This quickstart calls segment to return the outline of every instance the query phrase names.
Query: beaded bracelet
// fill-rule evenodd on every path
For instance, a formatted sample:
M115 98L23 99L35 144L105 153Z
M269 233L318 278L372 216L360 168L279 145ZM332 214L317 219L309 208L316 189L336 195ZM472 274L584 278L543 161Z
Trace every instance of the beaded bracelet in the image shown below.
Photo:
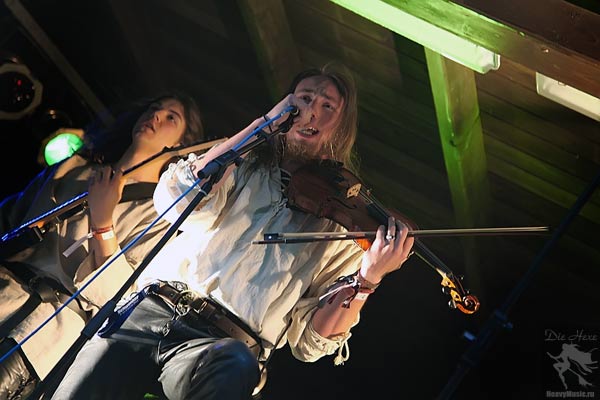
M342 308L349 308L351 303L355 298L359 300L365 300L369 295L375 291L379 284L374 284L362 277L358 271L354 273L354 274L340 277L329 287L327 288L326 293L319 298L318 308L322 308L326 302L331 303L339 292L344 289L349 288L354 291L342 302Z
M380 284L382 282L375 284L369 281L360 274L360 269L357 273L357 277L356 278L359 284L360 284L360 288L371 289L374 291Z

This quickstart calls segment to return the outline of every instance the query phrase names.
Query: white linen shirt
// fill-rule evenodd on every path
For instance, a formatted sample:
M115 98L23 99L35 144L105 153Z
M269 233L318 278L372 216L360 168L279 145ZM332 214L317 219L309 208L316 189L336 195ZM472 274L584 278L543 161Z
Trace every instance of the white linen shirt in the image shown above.
M310 322L318 302L318 298L338 277L354 273L359 269L363 250L351 240L316 242L292 244L252 244L252 241L262 240L265 233L278 232L292 232L345 231L344 227L330 220L288 208L281 188L281 173L278 167L259 167L253 170L251 156L228 177L218 191L210 193L180 226L182 232L163 248L150 263L137 284L149 283L157 279L187 282L192 289L221 303L243 320L263 339L263 344L268 351L277 343L278 349L288 342L294 356L301 361L313 362L346 346L351 332L329 339L321 336L313 329ZM172 165L162 176L154 194L155 207L160 215L173 205L174 200L182 198L164 217L170 222L175 221L199 190L197 186L181 197L195 182L188 158Z
M128 251L113 260L107 260L112 264L98 276L93 254L88 252L89 244L86 240L67 258L62 252L91 231L88 212L81 212L62 220L55 218L48 222L43 240L10 257L10 260L27 263L36 275L52 278L73 292L87 285L81 294L82 306L94 314L109 300L113 297L142 261L147 253L154 248L168 228L168 223L162 220L154 223L157 216L152 199L147 197L142 199L120 202L114 210L115 232L120 244L115 255L129 243L145 232ZM77 154L61 162L43 170L22 191L9 196L0 202L0 232L8 232L64 204L87 190L89 177L95 167ZM21 347L41 380L45 377L80 335L85 323L78 314L65 306L55 318L49 319L61 305L55 302L41 302L9 335L18 342L30 337ZM0 262L0 323L3 323L22 307L32 294L27 284L15 278Z

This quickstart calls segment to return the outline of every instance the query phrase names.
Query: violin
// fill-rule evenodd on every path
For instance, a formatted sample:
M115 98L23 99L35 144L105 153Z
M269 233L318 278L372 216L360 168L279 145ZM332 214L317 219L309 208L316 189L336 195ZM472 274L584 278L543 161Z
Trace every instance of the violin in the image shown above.
M377 228L381 225L387 225L389 216L393 216L409 227L408 235L415 237L413 252L443 277L441 283L443 293L450 295L449 306L467 314L473 314L480 308L480 301L462 286L462 277L458 277L430 250L417 237L426 236L479 235L546 233L550 230L548 226L530 227L485 228L420 230L414 222L398 212L387 209L374 197L370 189L366 189L359 178L337 161L331 160L317 160L303 166L293 173L286 191L289 207L323 218L331 219L346 228L349 232L265 233L263 241L254 241L253 244L290 243L297 243L314 241L353 240L365 251L369 249L375 236Z
M375 230L381 225L387 226L389 215L403 222L413 233L417 231L417 225L404 215L384 208L356 176L339 162L331 160L324 160L303 166L292 175L287 191L288 206L314 215L318 217L331 219L350 231L361 230ZM420 241L416 237L413 246L416 255L428 262L442 277L441 283L443 292L450 296L449 306L467 314L473 314L480 308L480 301L461 285L461 280ZM374 235L374 231L372 235L356 235L353 239L365 252L371 246Z
M289 207L323 218L331 219L350 231L369 229L375 230L381 225L387 225L388 217L392 216L401 221L414 231L417 225L405 216L398 213L392 213L383 207L372 195L370 190L366 190L359 179L339 162L331 160L321 160L305 165L292 174L286 193ZM416 238L413 245L414 253L424 260L442 276L442 291L450 296L449 306L471 315L479 309L480 303L476 296L464 289L460 281L449 268ZM368 250L374 236L365 234L353 235L349 232L339 235L323 233L306 234L299 237L286 238L279 234L265 234L264 241L253 242L257 244L278 243L294 243L310 241L353 239L364 250Z

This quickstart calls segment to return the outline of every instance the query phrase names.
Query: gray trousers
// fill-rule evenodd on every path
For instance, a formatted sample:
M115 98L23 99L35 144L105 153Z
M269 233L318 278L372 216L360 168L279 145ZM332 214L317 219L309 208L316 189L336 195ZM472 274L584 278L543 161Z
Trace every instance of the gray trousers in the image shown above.
M53 395L52 400L143 399L146 393L157 395L159 399L248 400L259 379L259 368L257 360L244 343L227 337L215 327L194 316L176 317L172 308L155 295L148 295L135 309L119 329L108 338L102 338L96 335L84 345Z

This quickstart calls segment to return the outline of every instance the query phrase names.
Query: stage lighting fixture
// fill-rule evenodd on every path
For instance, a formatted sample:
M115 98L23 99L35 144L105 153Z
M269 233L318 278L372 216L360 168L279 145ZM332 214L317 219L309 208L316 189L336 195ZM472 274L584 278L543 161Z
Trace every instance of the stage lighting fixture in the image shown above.
M71 156L83 146L83 130L72 128L61 128L49 135L42 143L38 157L38 163L43 166L49 166L57 163Z
M28 67L20 63L5 59L0 67L0 120L17 120L33 112L41 103L43 87L38 80L34 78Z
M600 99L589 94L569 86L563 83L536 72L536 87L537 93L560 104L587 116L597 121L600 121Z

